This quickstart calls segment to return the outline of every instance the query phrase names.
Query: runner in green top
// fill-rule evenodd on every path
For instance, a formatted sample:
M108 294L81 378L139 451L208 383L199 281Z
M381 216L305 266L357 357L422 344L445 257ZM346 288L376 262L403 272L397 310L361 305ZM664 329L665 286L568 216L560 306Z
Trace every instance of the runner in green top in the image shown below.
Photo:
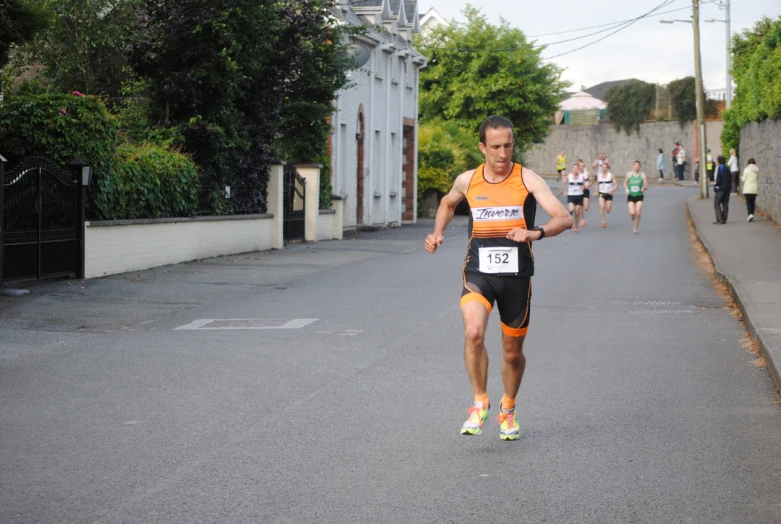
M624 187L627 193L628 208L630 216L634 222L633 232L637 234L643 205L644 193L648 188L646 174L640 172L641 164L638 160L633 163L633 171L628 172L624 180Z

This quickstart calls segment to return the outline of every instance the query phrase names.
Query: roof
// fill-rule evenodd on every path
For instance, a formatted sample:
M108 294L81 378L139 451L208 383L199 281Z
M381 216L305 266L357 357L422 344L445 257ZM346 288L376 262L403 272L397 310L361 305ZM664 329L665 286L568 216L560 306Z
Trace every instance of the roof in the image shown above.
M629 79L625 79L612 81L603 82L599 84L593 86L589 88L584 89L584 91L592 96L597 99L601 100L605 100L607 92L611 88L615 86L621 86L633 81L639 81L633 77Z
M384 2L383 0L350 0L350 5L354 7L382 7Z
M606 109L607 105L604 101L597 99L586 92L582 91L573 95L559 104L560 109L567 111L568 110L604 109Z

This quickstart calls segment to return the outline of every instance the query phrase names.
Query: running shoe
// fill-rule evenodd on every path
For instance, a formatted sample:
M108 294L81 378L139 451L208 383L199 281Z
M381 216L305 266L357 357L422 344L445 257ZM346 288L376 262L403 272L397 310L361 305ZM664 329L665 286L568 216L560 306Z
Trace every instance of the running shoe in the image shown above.
M605 228L606 228L606 222L602 222L602 226L600 227Z
M517 440L520 436L520 431L517 419L515 407L511 410L502 409L500 414L496 417L500 424L500 440Z
M582 220L580 224L580 227L585 227L586 225L586 221L584 220Z
M482 403L476 402L473 406L468 409L469 417L462 426L461 431L461 435L479 435L482 431L483 424L488 419L490 412L490 405L486 408L483 407Z
M574 228L572 228L574 232L578 232L579 231L577 226L576 225L572 227Z
M630 219L633 220L635 219L635 216L634 215L630 215Z

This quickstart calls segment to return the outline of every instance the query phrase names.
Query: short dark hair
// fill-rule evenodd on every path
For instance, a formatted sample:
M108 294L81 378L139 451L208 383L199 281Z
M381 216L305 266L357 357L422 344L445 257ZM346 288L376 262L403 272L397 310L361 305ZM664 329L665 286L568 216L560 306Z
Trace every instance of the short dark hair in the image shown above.
M663 153L663 149L661 148L659 148L658 151L659 153Z
M756 162L755 159L752 157L748 159L747 164L754 164L755 166Z
M641 162L639 160L635 160L634 163L637 163L641 165L642 166Z
M676 145L680 145L680 143L676 141L675 144Z
M721 164L725 164L726 163L726 159L724 155L718 155L717 157L717 161Z
M485 144L486 138L486 131L488 128L495 129L505 128L510 129L514 136L513 125L509 119L499 115L493 115L486 118L481 124L479 128L479 138L481 143Z

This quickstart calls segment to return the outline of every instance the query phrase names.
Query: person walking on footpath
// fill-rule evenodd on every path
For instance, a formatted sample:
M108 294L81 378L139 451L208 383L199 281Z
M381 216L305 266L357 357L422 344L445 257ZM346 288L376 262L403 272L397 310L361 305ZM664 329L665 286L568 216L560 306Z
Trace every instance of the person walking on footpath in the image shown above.
M738 160L736 155L736 151L733 147L730 151L730 156L728 160L727 165L729 169L731 177L731 181L732 191L734 194L738 194L740 179L739 174Z
M601 172L597 175L597 179L599 195L599 203L600 215L602 222L602 228L606 228L606 214L610 213L612 209L612 205L613 195L617 187L617 184L614 176L610 170L609 164L606 161L602 166Z
M707 149L706 162L706 170L709 183L714 181L714 168L715 168L712 154L710 149Z
M753 157L748 159L746 168L744 169L742 178L743 188L743 192L746 202L748 216L746 221L752 222L754 218L755 204L758 191L758 182L759 170Z
M725 158L722 154L717 157L717 163L715 175L715 180L713 188L714 192L715 224L726 224L728 216L732 176L727 167Z
M585 215L583 214L584 192L584 186L587 180L580 171L580 163L577 162L572 165L572 173L567 176L567 183L565 187L565 195L567 198L568 212L573 218L573 231L578 233L578 220Z
M664 179L664 154L662 148L658 148L657 164L657 168L659 172L659 181L663 181Z
M648 187L645 173L640 172L641 164L639 160L636 160L633 165L633 170L628 172L624 180L624 187L627 193L628 210L633 222L633 233L638 233L642 210L643 206L644 194Z
M534 274L532 242L557 235L572 226L572 219L544 180L533 171L513 162L514 137L512 123L502 116L492 115L480 124L478 147L485 157L485 163L457 177L449 193L443 197L436 215L434 230L425 240L425 249L433 254L443 242L445 230L453 217L457 206L465 197L470 204L469 238L463 276L463 286L460 304L465 330L464 361L474 394L474 402L468 411L469 416L460 429L462 435L479 435L490 413L491 405L487 389L489 359L485 344L485 334L491 309L496 301L501 321L503 354L502 373L504 388L498 419L501 440L517 440L520 436L515 405L526 364L523 352L523 343L529 327L531 279ZM551 217L546 224L534 226L537 204Z

